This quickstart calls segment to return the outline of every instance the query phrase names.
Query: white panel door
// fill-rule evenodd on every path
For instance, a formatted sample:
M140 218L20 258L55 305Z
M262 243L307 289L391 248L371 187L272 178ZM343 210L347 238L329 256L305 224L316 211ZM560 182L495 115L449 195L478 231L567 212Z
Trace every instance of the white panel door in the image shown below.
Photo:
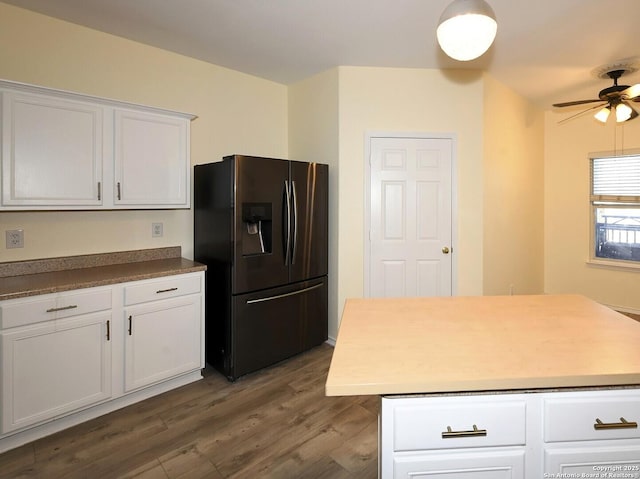
M371 138L370 151L371 180L370 185L370 251L369 280L371 297L437 296L450 296L452 292L452 140L444 138L377 138Z

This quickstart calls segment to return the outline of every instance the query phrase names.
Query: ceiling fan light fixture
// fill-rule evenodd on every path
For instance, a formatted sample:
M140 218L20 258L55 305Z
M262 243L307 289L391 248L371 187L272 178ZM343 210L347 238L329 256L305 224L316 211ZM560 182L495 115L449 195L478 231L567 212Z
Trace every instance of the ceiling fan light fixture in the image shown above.
M594 116L595 119L603 123L606 123L611 111L611 106L606 106L608 107L604 107L597 112Z
M633 109L627 105L623 103L619 103L621 104L616 105L615 109L616 113L616 122L623 122L629 120L631 116Z
M477 58L486 52L492 44L495 38L497 30L497 24L495 14L490 5L484 0L454 0L443 12L440 18L436 33L438 42L443 51L451 58L461 61L468 61Z

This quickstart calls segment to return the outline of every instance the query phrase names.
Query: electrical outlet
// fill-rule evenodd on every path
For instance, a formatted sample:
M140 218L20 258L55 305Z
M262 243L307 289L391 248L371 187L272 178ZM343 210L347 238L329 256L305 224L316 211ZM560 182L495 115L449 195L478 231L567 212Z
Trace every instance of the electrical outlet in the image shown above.
M152 237L162 237L163 235L163 223L152 223Z
M21 228L16 230L6 230L6 249L17 248L24 248L24 232Z

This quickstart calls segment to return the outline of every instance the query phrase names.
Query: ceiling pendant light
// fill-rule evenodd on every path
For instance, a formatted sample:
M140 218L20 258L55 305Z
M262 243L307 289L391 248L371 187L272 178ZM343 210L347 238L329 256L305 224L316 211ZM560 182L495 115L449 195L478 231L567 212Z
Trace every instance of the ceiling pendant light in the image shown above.
M495 39L497 28L495 15L490 5L484 0L454 0L442 13L436 32L439 45L446 54L455 60L468 61L477 58L487 51Z

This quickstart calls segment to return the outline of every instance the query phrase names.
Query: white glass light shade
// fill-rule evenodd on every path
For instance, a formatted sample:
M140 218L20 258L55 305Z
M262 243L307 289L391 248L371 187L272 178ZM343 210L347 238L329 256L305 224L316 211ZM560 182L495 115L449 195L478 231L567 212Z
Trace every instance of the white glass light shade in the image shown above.
M616 105L615 109L616 111L616 121L619 122L623 122L627 120L631 117L632 111L632 109L627 105L623 103L619 103L621 104Z
M605 124L610 114L611 106L606 106L608 107L604 107L597 112L594 116L595 119Z
M444 11L440 18L439 24L436 31L438 42L445 53L452 58L461 61L467 61L475 59L485 53L494 41L497 30L497 24L493 10L485 0L454 0Z

